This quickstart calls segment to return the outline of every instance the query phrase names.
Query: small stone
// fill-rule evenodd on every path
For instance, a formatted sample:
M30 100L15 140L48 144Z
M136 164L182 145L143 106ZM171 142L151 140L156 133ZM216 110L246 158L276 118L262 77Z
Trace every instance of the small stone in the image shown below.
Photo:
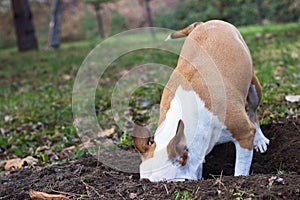
M130 199L134 199L137 198L137 194L135 193L130 193L129 196Z

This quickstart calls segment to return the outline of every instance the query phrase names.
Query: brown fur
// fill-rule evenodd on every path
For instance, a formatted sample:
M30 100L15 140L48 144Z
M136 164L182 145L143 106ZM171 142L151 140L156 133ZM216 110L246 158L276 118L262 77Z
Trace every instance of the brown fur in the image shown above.
M167 146L167 150L168 154L170 160L173 160L179 162L180 165L183 166L186 164L188 156L188 150L186 146L186 140L184 132L184 126L183 121L180 120L177 128L176 134L171 140ZM178 159L179 157L179 160L175 160Z
M259 83L253 72L252 61L249 50L237 29L233 26L225 22L215 20L199 24L191 31L182 48L181 54L176 68L173 73L162 95L159 124L163 122L167 112L170 107L170 103L178 86L182 85L185 90L194 90L205 103L205 106L219 118L227 127L232 134L234 138L240 142L241 147L251 150L253 147L253 139L255 132L255 127L249 119L246 113L245 108L246 99L251 80L255 85L260 97L261 97L261 91ZM226 112L222 112L225 106ZM214 85L214 83L223 85ZM226 94L224 96L219 94Z
M149 129L141 124L136 124L134 128L134 144L136 148L140 153L142 160L145 160L149 158L153 157L153 154L156 147L156 143L155 142L151 145L149 145L151 134Z
M250 120L245 110L246 98L249 90L250 82L254 84L260 100L261 97L261 88L258 80L253 71L251 55L247 46L237 29L232 25L222 21L214 20L203 23L194 23L182 30L176 32L171 35L171 38L176 38L188 36L183 46L177 65L168 82L163 92L160 107L160 112L159 125L165 120L166 114L170 107L170 103L174 97L175 92L180 84L186 90L194 90L205 103L205 106L224 123L237 141L239 141L241 147L249 150L253 149L253 142L255 131L255 126ZM173 148L169 153L171 155L176 152ZM184 153L187 159L187 150ZM183 160L181 164L186 164ZM145 147L145 151L149 151Z
M174 39L188 36L193 29L198 25L202 23L203 22L196 22L183 29L175 32L170 35L171 39Z

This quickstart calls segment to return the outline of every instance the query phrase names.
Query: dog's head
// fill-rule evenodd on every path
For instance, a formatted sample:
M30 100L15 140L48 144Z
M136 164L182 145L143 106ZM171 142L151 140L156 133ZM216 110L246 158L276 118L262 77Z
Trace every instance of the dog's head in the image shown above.
M140 152L142 162L140 166L140 172L141 178L146 178L152 181L178 181L188 179L195 179L195 177L188 177L187 173L188 149L186 145L186 140L184 132L184 124L182 120L179 120L176 130L169 130L172 131L176 131L175 135L169 142L168 140L166 145L157 146L156 142L149 144L150 138L150 133L148 129L144 127L135 127L135 136L134 141L136 149ZM168 133L159 133L162 134L170 134Z

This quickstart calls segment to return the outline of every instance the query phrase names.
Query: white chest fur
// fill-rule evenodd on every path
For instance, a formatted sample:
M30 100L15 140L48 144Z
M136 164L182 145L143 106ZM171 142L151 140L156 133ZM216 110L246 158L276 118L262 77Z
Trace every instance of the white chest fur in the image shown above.
M171 103L165 119L158 128L155 134L156 147L153 158L141 165L141 172L144 171L145 178L149 178L155 181L157 181L155 177L159 177L168 180L174 178L201 179L202 175L202 165L204 162L205 157L217 143L221 143L230 141L234 141L231 135L227 130L225 125L220 122L216 116L215 116L206 108L204 103L194 91L186 91L180 86L179 86ZM172 166L172 163L168 161L168 156L166 148L171 139L175 136L177 124L179 120L182 120L185 125L184 132L186 139L186 144L189 154L186 166ZM146 173L146 171L151 171L151 175ZM169 174L165 174L167 170Z
M201 143L202 148L197 147L198 151L201 150L203 154L207 154L212 148L216 143L221 143L225 142L232 141L231 134L226 130L226 126L222 123L219 120L216 116L205 107L205 104L200 98L194 91L188 91L184 90L180 85L176 91L175 95L171 103L165 119L158 128L155 134L156 147L156 151L158 151L162 148L166 146L171 139L175 136L177 124L180 119L184 122L185 126L185 133L187 141L187 146L191 148L196 145Z

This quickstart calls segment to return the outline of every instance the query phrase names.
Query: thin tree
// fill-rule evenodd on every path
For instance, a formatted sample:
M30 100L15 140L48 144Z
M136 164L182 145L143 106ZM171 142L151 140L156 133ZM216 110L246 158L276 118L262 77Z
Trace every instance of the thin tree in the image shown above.
M84 0L85 2L90 4L93 5L96 13L96 19L98 27L98 28L101 38L105 38L104 30L103 25L103 21L102 17L101 12L102 7L101 7L103 3L114 1L115 0Z
M262 2L264 0L257 0L257 6L258 12L259 24L262 25L263 25L263 22L264 16Z
M51 19L49 25L49 37L47 47L58 48L60 47L60 35L61 27L60 29L61 21L61 14L62 0L54 0L51 7Z
M152 27L153 27L153 22L152 17L150 4L150 0L145 0L146 6L147 20L149 28L150 26L150 31L153 38L155 38L155 33Z
M16 29L17 43L19 51L23 51L35 49L38 49L38 43L35 34L35 30L33 22L33 18L28 0L11 0L12 6L13 15L15 27Z

